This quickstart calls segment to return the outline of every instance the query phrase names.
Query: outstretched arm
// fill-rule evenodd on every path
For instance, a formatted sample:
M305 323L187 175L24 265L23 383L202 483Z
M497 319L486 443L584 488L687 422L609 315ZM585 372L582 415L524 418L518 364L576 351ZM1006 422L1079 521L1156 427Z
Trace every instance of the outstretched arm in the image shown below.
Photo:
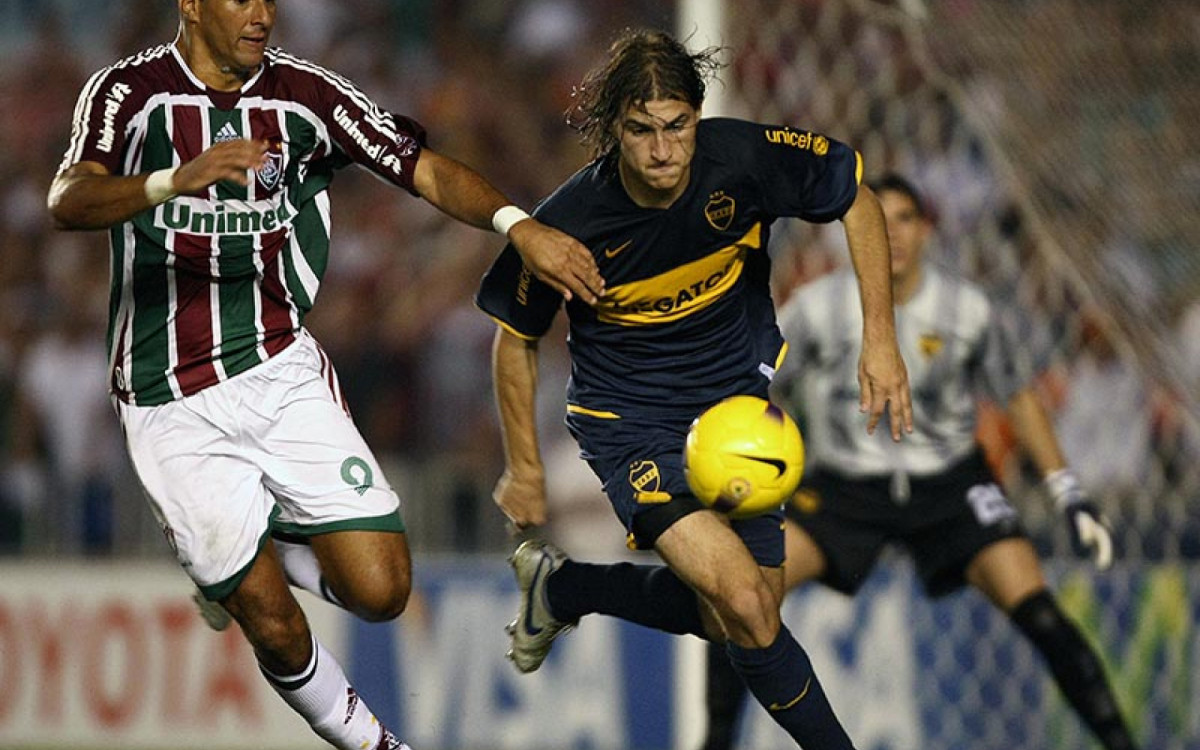
M864 323L862 353L859 364L860 410L870 413L867 430L872 434L885 409L890 403L890 421L893 440L900 440L902 432L912 432L912 406L906 368L899 351L895 330L889 249L883 213L877 198L867 186L860 184L855 201L843 218L846 236L860 291Z
M1007 410L1018 440L1041 476L1045 477L1056 471L1066 468L1066 462L1053 428L1050 418L1033 388L1027 387L1018 392L1010 399Z
M518 530L546 523L546 504L544 474L537 434L535 405L538 356L537 341L526 341L498 327L493 346L493 378L502 431L506 468L493 493L493 500Z
M239 139L214 145L192 160L173 169L128 176L113 176L101 163L85 161L75 164L55 177L48 194L47 205L57 228L71 230L91 230L107 228L125 221L175 195L196 193L224 179L243 185L248 184L251 172L264 163L268 145L265 141Z
M457 161L426 148L421 151L414 176L414 187L421 196L449 216L482 229L502 229L535 276L569 299L575 294L591 305L603 294L604 285L593 257L586 247L573 238L513 209L509 210L521 218L514 224L493 226L496 212L509 205L509 201L479 174Z
M1050 419L1034 390L1027 387L1011 398L1008 407L1008 413L1018 439L1043 477L1046 489L1052 498L1057 509L1066 516L1073 548L1078 556L1093 558L1098 568L1105 569L1110 566L1113 558L1111 536L1107 522L1096 507L1087 497L1077 476L1068 468Z

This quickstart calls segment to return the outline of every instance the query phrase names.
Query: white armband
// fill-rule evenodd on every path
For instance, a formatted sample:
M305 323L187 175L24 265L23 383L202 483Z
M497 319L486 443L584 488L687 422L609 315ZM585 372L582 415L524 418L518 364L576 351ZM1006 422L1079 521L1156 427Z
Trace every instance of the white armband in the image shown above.
M506 237L511 228L517 223L526 219L530 218L529 214L520 208L514 205L506 205L497 210L492 217L492 225L496 232Z
M147 178L144 184L145 195L152 206L156 206L177 195L172 179L178 167L170 167L152 172Z

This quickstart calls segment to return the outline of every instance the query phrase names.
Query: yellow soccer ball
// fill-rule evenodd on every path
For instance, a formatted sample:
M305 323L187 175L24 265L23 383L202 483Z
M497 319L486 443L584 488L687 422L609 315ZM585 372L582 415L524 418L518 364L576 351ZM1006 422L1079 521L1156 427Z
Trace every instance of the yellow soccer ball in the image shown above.
M684 453L684 473L691 491L705 505L736 519L749 518L778 509L794 492L801 479L804 457L803 441L796 423L783 409L761 398L743 395L725 399L706 410L692 422L687 435Z

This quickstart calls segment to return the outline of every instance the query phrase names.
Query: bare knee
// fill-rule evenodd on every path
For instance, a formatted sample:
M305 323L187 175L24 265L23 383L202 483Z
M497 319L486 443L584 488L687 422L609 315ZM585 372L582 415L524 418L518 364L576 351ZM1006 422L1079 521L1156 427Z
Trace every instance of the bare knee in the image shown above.
M766 581L759 581L752 584L737 586L724 590L719 601L713 603L725 627L728 639L743 647L764 648L770 645L777 636L781 624L777 601Z
M313 548L320 562L323 575L332 592L347 610L364 620L371 622L381 622L395 619L405 610L411 591L411 560L405 535L400 533L361 531L344 531L314 537L312 541Z
M331 583L334 593L347 609L363 620L370 622L383 622L395 619L405 610L411 593L411 568L406 559L373 560L370 564L354 567L352 576L344 573Z
M383 622L392 620L400 616L406 608L411 592L411 576L408 570L393 571L388 575L364 576L351 584L343 601L350 610L359 617L369 622Z

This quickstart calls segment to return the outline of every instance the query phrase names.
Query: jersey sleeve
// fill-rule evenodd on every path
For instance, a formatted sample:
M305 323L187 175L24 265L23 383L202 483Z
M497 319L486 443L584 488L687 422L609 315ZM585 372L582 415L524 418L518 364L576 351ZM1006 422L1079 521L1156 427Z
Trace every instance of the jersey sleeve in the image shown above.
M549 330L562 300L561 295L549 286L538 280L526 266L520 256L512 245L507 245L494 262L483 278L475 299L476 305L509 332L521 338L529 340L540 338Z
M141 108L149 95L145 83L116 67L109 67L96 72L87 82L78 96L72 118L69 144L58 169L59 174L77 163L86 161L100 163L111 174L121 174L121 164L130 130L130 121Z
M335 147L351 162L359 164L383 179L416 194L413 183L416 164L428 138L424 127L414 119L387 111L377 104L352 82L337 74L310 64L312 70L309 81L316 88L331 139Z
M841 218L853 203L862 174L861 157L852 147L821 134L805 130L749 123L738 129L736 134L743 142L747 163L753 165L751 172L758 182L763 207L774 215L799 218L813 223L827 223Z

